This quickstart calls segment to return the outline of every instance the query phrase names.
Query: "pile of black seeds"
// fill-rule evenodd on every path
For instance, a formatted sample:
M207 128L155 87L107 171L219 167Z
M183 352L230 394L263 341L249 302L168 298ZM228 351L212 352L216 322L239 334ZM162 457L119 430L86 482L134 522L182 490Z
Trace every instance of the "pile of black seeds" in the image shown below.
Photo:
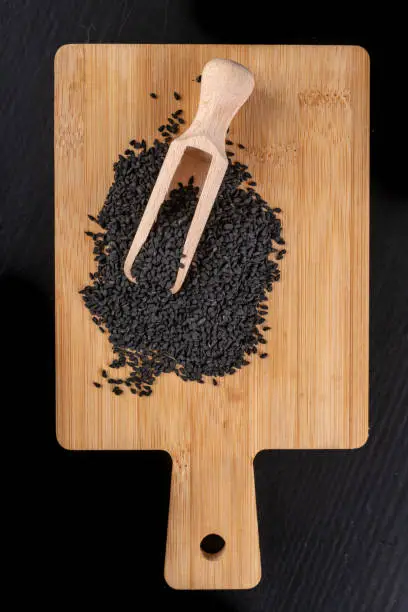
M212 377L213 385L221 377L249 364L248 356L259 352L261 359L267 357L263 332L267 330L267 294L280 276L278 265L270 256L275 252L277 260L283 256L280 219L276 216L280 209L271 209L253 187L254 183L246 165L229 161L228 169L182 289L175 296L169 291L175 281L185 239L197 202L199 189L192 177L186 186L180 183L163 205L147 241L135 261L132 272L138 283L130 283L123 273L123 265L169 145L156 139L149 149L146 142L131 140L130 146L114 165L114 180L98 218L88 215L98 230L85 232L94 240L94 255L98 270L90 275L91 283L80 291L94 322L102 332L107 331L116 357L109 367L115 370L126 367L121 378L102 369L102 381L110 384L113 392L119 396L127 387L131 393L146 397L152 393L152 384L161 373L174 372L185 381L205 382L204 377ZM167 140L175 123L158 128L162 135L167 129ZM171 118L178 120L183 111L176 111Z

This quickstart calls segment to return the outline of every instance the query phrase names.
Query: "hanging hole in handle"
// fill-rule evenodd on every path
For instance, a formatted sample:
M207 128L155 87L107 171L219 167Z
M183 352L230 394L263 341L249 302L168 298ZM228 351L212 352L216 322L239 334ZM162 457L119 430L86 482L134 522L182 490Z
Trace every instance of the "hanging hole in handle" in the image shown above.
M200 545L201 550L205 558L209 560L214 560L218 558L222 553L224 549L225 545L225 541L222 537L217 534L211 533L204 537L201 542Z

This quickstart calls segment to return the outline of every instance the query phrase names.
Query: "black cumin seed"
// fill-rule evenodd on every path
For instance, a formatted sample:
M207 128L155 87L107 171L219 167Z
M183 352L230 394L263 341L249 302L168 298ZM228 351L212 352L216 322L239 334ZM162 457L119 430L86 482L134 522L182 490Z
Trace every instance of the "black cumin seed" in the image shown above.
M106 370L103 369L101 373L103 378L107 378L108 375L107 374Z
M201 83L202 75L199 75L194 79L197 83Z
M261 353L260 356L261 359L263 359L269 356L268 355L267 353Z
M217 380L214 378L212 380L212 384L215 386L219 385L218 384Z
M99 330L103 333L105 333L105 329L101 326L99 326Z
M267 293L280 276L278 262L269 259L269 254L280 251L274 247L282 244L281 223L265 200L245 183L252 178L247 166L239 162L230 162L182 290L174 296L169 291L181 262L183 245L199 196L199 187L192 184L178 185L167 197L147 241L135 262L133 271L139 282L131 284L124 278L122 264L168 149L168 144L156 139L151 143L132 141L139 154L119 155L114 167L114 181L96 218L103 231L93 235L97 270L89 285L80 290L85 305L109 337L115 357L110 367L119 369L126 366L131 374L109 379L114 387L124 379L131 384L135 394L150 395L155 379L163 373L176 372L183 381L216 380L250 364L244 357L256 353L266 342L260 331L267 310ZM174 130L180 126L168 124Z
M245 146L243 144L239 143L238 146L239 149L245 149Z
M102 385L101 384L97 382L93 382L93 385L97 388L101 388Z
M182 117L178 117L178 121L180 124L184 124L186 123L184 119Z
M123 393L123 390L116 386L117 387L113 387L112 392L116 394L117 395L119 395Z
M226 151L226 155L229 157L230 157L234 156L234 152L230 151Z
M137 394L137 389L132 387L130 390L132 394Z
M97 222L97 220L93 215L89 214L88 215L89 220L94 221L92 222Z
M165 124L161 125L158 129L159 132L163 132L165 129L165 125L163 125Z
M263 331L268 331L272 328L269 326L265 326L261 329L263 329Z
M248 181L248 185L252 186L256 186L258 184L254 181L250 181L249 183Z
M181 100L181 96L178 92L174 91L174 94L173 92L174 97L177 101Z
M156 93L152 92L151 94L150 92L150 97L154 99L157 99L158 97Z
M226 142L226 145L233 145L234 143L230 140L227 139L225 142Z

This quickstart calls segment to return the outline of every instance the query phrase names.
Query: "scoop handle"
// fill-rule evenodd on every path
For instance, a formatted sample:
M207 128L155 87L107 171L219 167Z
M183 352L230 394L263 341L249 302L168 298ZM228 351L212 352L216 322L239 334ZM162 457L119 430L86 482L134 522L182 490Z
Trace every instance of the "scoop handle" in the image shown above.
M229 60L216 58L209 61L204 67L202 72L200 100L196 115L190 127L184 136L207 136L225 155L225 136L232 119L253 91L254 85L254 78L251 72L239 63Z

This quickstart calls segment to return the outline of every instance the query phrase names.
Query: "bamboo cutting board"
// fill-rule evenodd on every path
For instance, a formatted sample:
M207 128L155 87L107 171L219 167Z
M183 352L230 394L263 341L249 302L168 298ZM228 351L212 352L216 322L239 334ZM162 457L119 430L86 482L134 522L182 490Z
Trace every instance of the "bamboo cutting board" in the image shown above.
M175 588L247 588L256 585L261 574L252 459L261 449L349 449L364 445L368 431L368 257L369 217L369 57L361 47L186 45L64 45L55 58L55 170L57 417L57 436L61 446L71 449L166 449L173 461L165 572L166 581ZM94 267L91 242L83 235L88 226L87 213L98 213L113 179L112 164L134 136L152 142L158 127L175 108L172 91L182 92L186 121L191 121L198 104L200 86L193 81L209 58L230 58L245 65L255 74L255 92L231 124L230 140L245 143L247 150L237 152L236 158L249 165L259 192L271 205L280 207L288 253L281 263L282 277L270 297L268 359L258 359L235 375L224 378L219 387L183 382L174 375L160 376L151 397L115 396L106 387L97 391L91 383L111 357L107 338L96 329L78 294ZM219 534L226 541L223 550L213 557L202 553L199 542L209 533ZM160 93L157 102L148 97L151 91Z

